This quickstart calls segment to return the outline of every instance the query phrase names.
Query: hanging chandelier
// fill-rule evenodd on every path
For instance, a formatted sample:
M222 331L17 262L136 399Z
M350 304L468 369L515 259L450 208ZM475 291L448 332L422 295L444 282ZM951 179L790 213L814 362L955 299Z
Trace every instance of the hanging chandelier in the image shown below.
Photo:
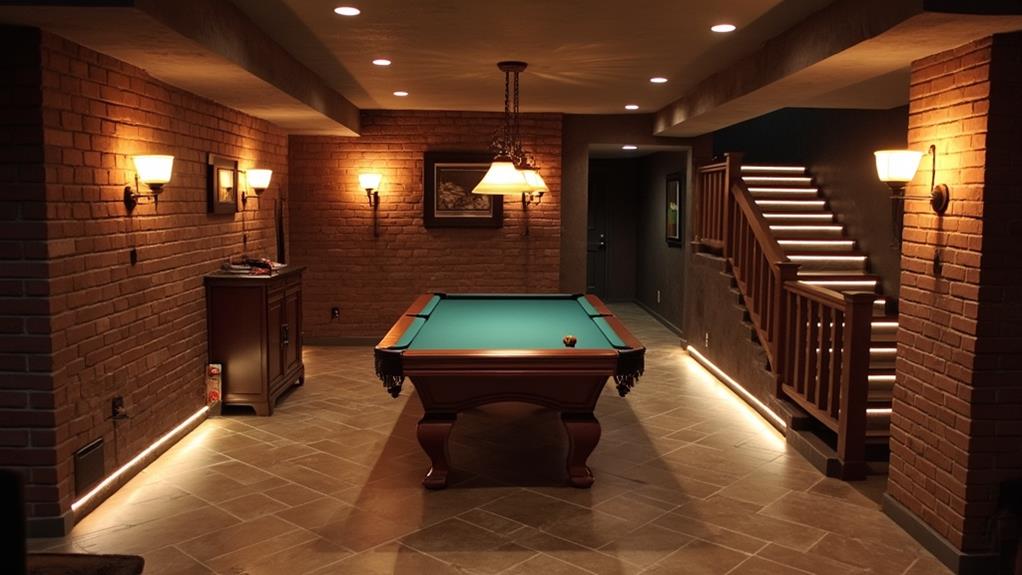
M531 156L525 151L521 141L519 103L519 74L527 68L527 63L516 61L503 61L496 64L505 75L504 114L502 126L494 138L492 146L495 156L485 176L471 193L487 195L513 195L522 194L524 203L526 196L539 198L549 190L533 163Z

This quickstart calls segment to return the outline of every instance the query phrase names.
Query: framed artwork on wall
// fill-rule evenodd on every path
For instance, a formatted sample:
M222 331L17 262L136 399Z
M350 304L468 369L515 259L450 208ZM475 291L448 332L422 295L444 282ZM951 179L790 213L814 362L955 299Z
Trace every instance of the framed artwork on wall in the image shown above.
M216 214L232 214L237 212L238 196L238 160L221 156L210 154L208 160L208 175L207 182L208 204L208 212Z
M463 227L475 227L498 228L503 226L503 196L473 195L472 190L484 177L492 160L492 154L471 152L425 152L424 157L423 185L424 195L424 226L428 228Z
M666 241L669 246L683 246L683 213L682 209L684 198L682 191L684 186L683 173L670 173L666 179L665 225L666 231Z

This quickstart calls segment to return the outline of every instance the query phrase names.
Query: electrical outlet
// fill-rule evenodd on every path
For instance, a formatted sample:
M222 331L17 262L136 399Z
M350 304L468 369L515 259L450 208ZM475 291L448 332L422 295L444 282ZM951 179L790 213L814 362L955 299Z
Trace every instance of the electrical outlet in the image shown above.
M112 418L117 419L122 419L127 417L127 415L123 396L113 396L111 403L111 410Z
M340 319L340 311L339 307L332 307L331 310L331 319L338 320Z
M658 304L661 303L661 292L662 291L658 290L656 292L656 300Z
M708 350L710 343L710 337L708 332L704 332L704 345Z

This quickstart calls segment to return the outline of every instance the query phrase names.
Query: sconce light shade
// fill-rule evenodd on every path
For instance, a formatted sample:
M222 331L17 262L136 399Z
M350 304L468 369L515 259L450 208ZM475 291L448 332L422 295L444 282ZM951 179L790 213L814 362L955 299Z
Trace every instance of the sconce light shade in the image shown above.
M268 188L270 184L272 176L272 170L268 169L257 169L253 168L246 171L247 185L258 193L260 193Z
M510 161L494 161L481 181L471 192L475 194L490 195L517 195L523 193L531 193L533 189L526 180L525 174Z
M382 180L382 175L378 173L363 173L359 175L359 183L362 188L368 191L373 190L378 190Z
M549 189L542 177L536 169L529 167L521 169L521 171L527 184L531 189L531 193L537 193L542 194L548 192Z
M876 168L879 179L894 188L900 188L912 180L918 168L923 153L911 150L880 150L875 152Z
M137 155L132 157L136 172L140 181L148 186L151 190L159 190L165 184L169 182L171 178L174 156L168 155Z

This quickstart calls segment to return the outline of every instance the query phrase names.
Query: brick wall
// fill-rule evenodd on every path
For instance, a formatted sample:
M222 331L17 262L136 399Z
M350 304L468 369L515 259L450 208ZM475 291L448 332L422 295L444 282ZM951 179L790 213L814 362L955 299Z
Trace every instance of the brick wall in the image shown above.
M290 214L294 224L290 237L293 264L308 266L304 290L304 329L306 338L380 337L417 294L429 291L469 292L552 292L558 289L560 231L561 116L548 114L523 117L523 142L534 155L551 192L545 195L539 208L529 208L529 237L524 237L520 200L508 198L504 204L504 227L497 229L427 229L423 227L423 152L428 151L486 151L502 117L499 113L371 111L363 113L361 138L291 136L289 144L291 176ZM375 170L383 174L379 212L379 238L372 237L372 213L357 179L359 171ZM341 320L330 321L330 307L341 308Z
M899 347L893 416L889 494L960 550L973 552L989 549L1000 484L1007 479L1022 477L1022 258L1022 197L1018 192L1017 167L1022 164L1022 114L1017 105L1022 96L1022 34L990 37L912 64L908 146L919 151L937 145L937 180L951 187L951 205L944 217L937 217L929 207L930 158L925 156L915 180L907 191L902 260ZM934 273L934 255L944 262L941 273Z
M32 142L45 171L45 213L37 203L3 203L2 219L45 219L45 244L36 225L20 225L25 242L4 242L3 258L49 258L31 265L3 266L5 272L46 279L5 283L2 329L50 335L46 337L17 336L15 350L39 355L3 356L3 380L26 383L12 394L4 389L3 437L15 445L0 452L0 465L30 467L28 493L31 517L55 516L67 511L74 496L71 454L98 436L106 439L106 468L110 472L196 410L202 404L206 355L206 322L202 276L243 251L243 225L248 227L249 253L273 254L273 201L287 193L287 135L270 124L158 82L139 69L47 33L27 32L13 54L37 54L43 142ZM274 170L272 186L241 215L207 215L206 166L208 152L240 158L240 168L267 167ZM174 173L157 204L141 204L129 217L122 200L124 186L134 175L130 156L141 152L175 155ZM10 308L20 302L6 298L30 292L47 295L47 314L39 318ZM115 423L110 417L112 396L124 395L130 419ZM132 267L128 255L134 245L140 260ZM40 389L52 385L52 394L33 391L37 376ZM36 177L36 171L26 168L22 177Z
M52 409L29 410L29 406L45 406L53 403L53 383L50 371L50 323L48 319L45 205L45 174L43 166L43 147L40 39L38 30L18 28L0 28L0 343L0 423L0 464L34 461L47 466L35 469L30 479L36 486L53 485L51 435L56 415ZM37 496L47 494L36 487L29 494Z

